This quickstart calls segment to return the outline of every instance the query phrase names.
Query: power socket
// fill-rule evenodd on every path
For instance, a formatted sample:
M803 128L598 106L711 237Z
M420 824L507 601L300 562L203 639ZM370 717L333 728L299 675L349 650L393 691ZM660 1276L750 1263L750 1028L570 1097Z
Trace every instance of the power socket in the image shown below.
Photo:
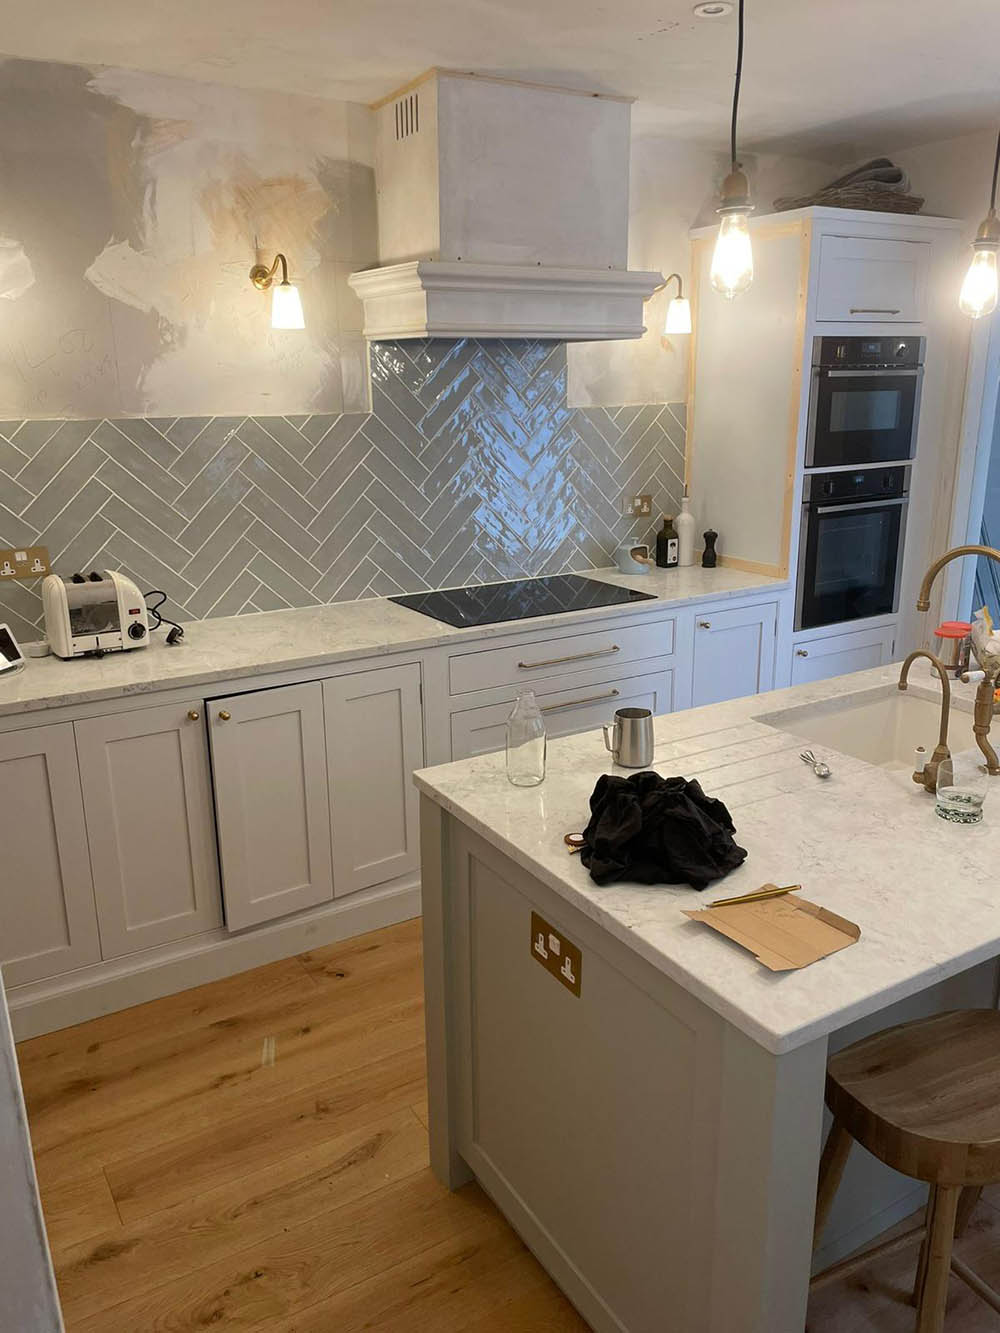
M653 512L652 501L652 494L641 494L623 496L622 507L623 516L637 518L651 517Z

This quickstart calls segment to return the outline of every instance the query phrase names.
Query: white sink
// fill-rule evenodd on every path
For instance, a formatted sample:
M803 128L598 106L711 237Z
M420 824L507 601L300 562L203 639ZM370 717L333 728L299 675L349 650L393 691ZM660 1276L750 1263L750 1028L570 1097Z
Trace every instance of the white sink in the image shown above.
M940 720L940 702L893 689L791 708L757 717L758 721L798 736L811 747L834 749L880 767L911 770L913 766L915 747L923 744L929 756L937 743ZM972 716L953 708L949 727L961 750L968 747L972 742Z

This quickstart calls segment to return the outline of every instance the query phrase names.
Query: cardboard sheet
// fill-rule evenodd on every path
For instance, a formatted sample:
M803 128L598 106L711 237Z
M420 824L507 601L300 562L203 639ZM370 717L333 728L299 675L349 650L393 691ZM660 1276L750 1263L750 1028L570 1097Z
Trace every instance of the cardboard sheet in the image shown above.
M777 972L801 968L857 942L862 932L857 925L791 892L779 897L684 912L690 919L699 920L754 953L758 961L771 970Z

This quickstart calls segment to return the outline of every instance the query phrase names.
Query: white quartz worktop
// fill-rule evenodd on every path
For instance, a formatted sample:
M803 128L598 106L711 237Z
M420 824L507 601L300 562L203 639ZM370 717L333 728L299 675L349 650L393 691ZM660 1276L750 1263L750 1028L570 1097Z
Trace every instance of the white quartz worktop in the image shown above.
M644 614L690 604L784 590L788 581L726 568L708 570L698 567L655 571L643 576L624 576L615 569L584 572L587 577L655 594L657 599L471 628L455 628L382 598L191 622L185 626L185 642L169 649L161 631L145 648L110 654L100 659L30 658L22 672L0 678L0 716L181 687L194 687L272 672L308 667L538 629L621 614Z
M820 781L800 759L802 739L758 719L801 704L895 694L898 665L656 718L653 770L700 780L707 793L726 801L736 825L736 841L750 852L743 866L702 893L681 886L597 885L563 843L564 833L582 830L589 817L589 798L598 776L615 770L598 731L550 742L546 780L536 789L515 788L506 781L503 754L490 754L417 773L418 788L641 956L774 1054L782 1054L1000 953L1000 885L988 851L1000 818L1000 778L986 802L984 822L972 827L949 824L935 815L933 798L912 782L909 772L891 772L823 747L814 747L832 765L832 777ZM681 912L755 889L765 883L801 883L804 896L859 924L861 941L804 969L778 974L767 971L749 953ZM952 750L972 747L971 686L953 689ZM910 695L939 699L937 689L919 663L911 674Z

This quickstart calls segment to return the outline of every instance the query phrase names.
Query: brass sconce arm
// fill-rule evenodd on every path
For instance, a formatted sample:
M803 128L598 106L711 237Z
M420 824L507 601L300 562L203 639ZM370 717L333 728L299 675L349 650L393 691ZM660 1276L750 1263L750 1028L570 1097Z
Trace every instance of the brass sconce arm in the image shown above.
M263 291L269 290L280 266L281 274L281 285L287 285L289 281L288 276L287 260L283 253L278 252L270 268L259 264L252 268L249 275L253 284L258 290Z

